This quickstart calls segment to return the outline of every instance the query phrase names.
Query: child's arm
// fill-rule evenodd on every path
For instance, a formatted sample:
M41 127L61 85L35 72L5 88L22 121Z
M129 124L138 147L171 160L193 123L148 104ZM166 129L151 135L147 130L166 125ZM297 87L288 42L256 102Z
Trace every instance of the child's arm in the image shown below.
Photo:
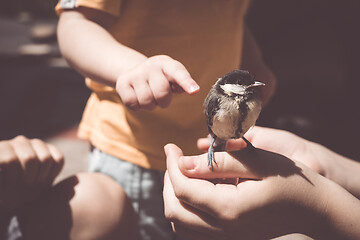
M301 163L327 178L335 182L344 188L360 200L360 163L356 161L336 153L320 144L304 139L289 132L282 130L260 127L254 127L244 136L256 147L283 155Z
M58 36L60 48L64 57L66 58L70 65L83 75L104 84L115 87L125 105L134 110L144 109L151 110L157 105L161 107L167 107L170 103L173 90L178 86L189 94L195 94L200 88L191 77L189 73L181 63L167 56L158 56L148 57L116 41L106 29L115 19L115 17L97 10L82 7L75 10L65 11L61 14L58 26Z
M307 140L295 135L295 134L282 130L255 126L248 131L245 136L255 147L283 155L289 158L302 163L314 171L335 182L347 190L355 196L360 199L360 173L360 164L358 161L352 160L336 153L319 144ZM247 146L244 141L240 139L234 139L227 142L226 150L231 151L238 150ZM206 153L210 143L208 138L198 139L198 148Z

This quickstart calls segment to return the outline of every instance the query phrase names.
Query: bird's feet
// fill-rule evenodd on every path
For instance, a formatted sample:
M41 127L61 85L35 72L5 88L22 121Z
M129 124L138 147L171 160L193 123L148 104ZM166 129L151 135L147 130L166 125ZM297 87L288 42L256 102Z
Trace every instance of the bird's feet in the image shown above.
M207 158L208 162L208 165L211 170L212 172L213 170L213 163L217 164L216 163L214 155L214 145L216 138L217 137L213 137L211 141L211 143L208 150L208 154Z
M251 143L252 142L250 142L244 137L241 138L245 141L246 145L247 144L246 148L252 149L256 149L255 148Z

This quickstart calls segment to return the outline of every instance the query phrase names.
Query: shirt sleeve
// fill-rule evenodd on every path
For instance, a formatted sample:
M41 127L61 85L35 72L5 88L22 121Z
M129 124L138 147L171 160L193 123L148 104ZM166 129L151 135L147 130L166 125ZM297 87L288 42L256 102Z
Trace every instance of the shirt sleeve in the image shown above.
M115 16L119 16L120 15L120 11L122 0L59 0L59 1L55 8L56 13L59 15L61 14L63 10L71 9L75 9L79 7L86 7L91 8L105 12Z

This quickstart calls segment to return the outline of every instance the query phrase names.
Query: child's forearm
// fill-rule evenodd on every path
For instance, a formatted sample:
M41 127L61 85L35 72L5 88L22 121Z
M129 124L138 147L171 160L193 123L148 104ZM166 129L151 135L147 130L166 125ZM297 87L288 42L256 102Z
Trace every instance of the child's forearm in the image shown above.
M360 200L360 163L345 157L334 152L319 144L311 142L307 142L308 149L322 166L321 169L322 169L321 174L340 185Z
M334 153L335 155L335 160L332 168L329 172L329 178L336 182L342 186L360 200L360 163L340 155Z
M117 42L101 25L87 19L83 12L77 11L66 11L61 14L58 26L58 39L61 51L63 55L70 65L84 76L115 88L117 78L124 72L144 61L147 57L140 53Z
M325 211L326 219L323 223L319 223L319 225L314 227L314 235L315 239L360 239L360 230L359 226L360 212L360 201L353 196L338 185L332 182L328 187L324 189L327 193L327 202Z

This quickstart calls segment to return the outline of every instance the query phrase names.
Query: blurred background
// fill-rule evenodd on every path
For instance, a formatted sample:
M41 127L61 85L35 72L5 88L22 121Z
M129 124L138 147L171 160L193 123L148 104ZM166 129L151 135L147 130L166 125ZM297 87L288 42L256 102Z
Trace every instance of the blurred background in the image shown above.
M360 150L358 138L360 131L360 120L359 105L360 101L359 82L360 78L356 73L359 65L360 21L360 5L358 0L344 0L340 1L330 0L254 0L247 17L247 21L259 44L264 58L278 78L278 90L272 101L264 110L258 122L259 125L289 130L305 138L321 143L337 152L354 159L360 160ZM76 138L76 127L80 120L89 92L84 83L83 78L71 69L61 57L56 40L56 25L57 17L53 10L57 0L18 0L6 1L2 0L0 11L0 140L11 138L19 134L23 134L31 138L38 137L53 143L63 151L67 160L62 178L74 172L86 169L86 163L88 144Z
M70 175L75 172L87 170L87 160L89 147L87 142L80 140L76 137L76 128L79 122L88 97L90 92L85 86L83 78L68 66L60 54L56 39L56 29L57 17L53 10L57 0L18 0L4 1L0 0L0 95L0 140L12 138L17 135L22 134L30 138L41 138L57 146L65 154L65 166L58 180Z
M315 1L309 0L255 0L248 15L248 22L262 50L265 60L278 78L279 84L277 93L269 106L265 109L258 123L262 125L289 130L305 138L318 142L343 155L360 161L360 151L358 146L360 130L360 91L360 78L358 72L360 64L360 33L359 29L360 21L360 1L356 0L319 0Z

